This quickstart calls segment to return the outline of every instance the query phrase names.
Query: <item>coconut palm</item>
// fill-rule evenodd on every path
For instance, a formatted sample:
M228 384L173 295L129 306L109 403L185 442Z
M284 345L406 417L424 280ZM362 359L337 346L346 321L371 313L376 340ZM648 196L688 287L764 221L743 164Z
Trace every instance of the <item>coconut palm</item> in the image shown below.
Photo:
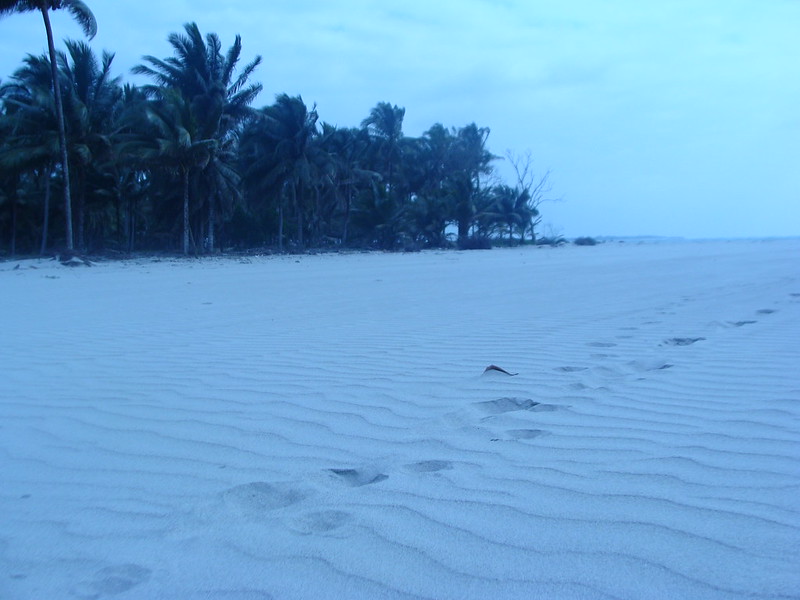
M323 152L327 155L331 169L330 180L332 192L340 209L341 219L341 228L338 233L341 244L347 245L351 214L355 198L362 193L375 194L375 187L380 178L378 173L366 168L367 152L370 141L367 133L364 129L352 128L338 128L323 122L321 141Z
M369 116L362 121L361 127L367 130L374 143L375 154L382 174L385 178L387 195L392 198L395 193L398 166L402 159L403 121L406 109L386 102L379 102L370 112Z
M482 178L491 174L492 170L491 162L497 158L488 151L486 144L489 133L489 128L480 128L473 123L457 130L456 139L453 145L453 153L457 168L457 172L453 182L453 212L458 228L458 238L463 241L469 234L469 230L477 214L476 207L476 199L482 192Z
M104 179L103 170L108 168L112 152L112 138L115 115L122 97L121 77L112 77L111 70L114 54L103 51L100 61L86 42L66 40L67 53L58 53L59 66L65 91L64 100L64 111L70 163L75 174L74 190L77 196L77 247L82 249L86 247L85 239L87 195L90 187L90 179ZM96 224L102 228L102 213L106 207L101 205Z
M60 87L58 83L58 75L55 45L49 13L51 10L66 9L83 30L87 37L93 38L97 30L97 25L94 15L85 3L80 0L0 0L0 16L6 14L39 11L42 15L47 37L53 91L57 118L62 170L64 181L64 201L66 225L66 245L68 250L73 250L72 217L68 155L62 101Z
M48 243L51 183L54 166L59 160L59 139L53 97L51 90L49 61L46 56L28 55L24 60L23 66L16 70L7 83L0 87L0 98L3 102L4 111L0 117L0 128L3 142L0 148L0 170L17 178L25 173L33 176L43 189L43 217L40 251L44 254ZM16 195L9 198L16 203ZM11 208L16 211L16 205L12 204ZM6 178L7 183L12 180Z
M485 215L485 220L498 230L507 232L509 244L513 239L513 235L515 230L520 232L521 237L524 235L531 217L528 213L527 198L527 191L502 184L493 188L491 193L492 203L489 213Z
M246 164L245 178L250 186L264 194L275 194L278 198L279 225L278 240L279 250L283 250L283 233L285 202L289 201L297 220L297 245L304 247L305 191L311 187L315 170L316 153L321 150L313 142L318 133L317 124L318 116L315 107L309 111L301 96L291 97L285 94L281 94L276 97L275 103L262 109L259 118L246 128L242 136L243 153Z
M147 198L148 185L152 180L151 173L152 161L148 159L153 153L149 145L153 140L143 140L145 134L154 131L149 121L147 107L149 101L140 88L126 83L121 89L121 94L113 112L113 120L110 139L111 150L107 160L103 161L102 170L105 176L106 186L102 193L107 194L115 209L117 237L118 246L130 252L134 250L138 223L142 222L142 200Z
M207 244L213 249L218 208L226 209L231 206L220 206L220 198L231 196L220 193L219 183L230 189L226 182L233 183L238 176L235 172L235 151L238 131L247 120L253 118L254 112L250 106L262 89L261 83L248 84L248 80L261 61L260 55L246 65L236 74L242 51L241 37L237 35L233 44L223 56L220 38L214 32L203 37L195 22L184 25L185 34L171 33L168 40L174 51L174 56L162 60L149 55L143 57L144 64L135 66L132 72L150 77L155 82L142 88L152 97L158 97L167 89L176 89L190 105L197 122L198 133L204 139L213 139L217 142L214 147L220 154L211 157L203 171L213 171L208 173L197 173L196 185L203 189L203 199L207 205Z
M159 100L148 103L145 110L150 129L141 138L141 156L155 167L165 169L176 173L180 176L182 191L182 252L188 255L190 242L190 178L193 172L206 166L215 152L216 140L201 137L197 119L190 104L177 90L171 89L164 92Z

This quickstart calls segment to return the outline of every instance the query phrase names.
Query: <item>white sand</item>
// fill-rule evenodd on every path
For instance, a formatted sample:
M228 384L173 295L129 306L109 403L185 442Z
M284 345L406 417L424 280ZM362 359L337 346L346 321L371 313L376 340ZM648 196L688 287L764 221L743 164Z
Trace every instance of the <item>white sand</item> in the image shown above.
M799 598L800 581L800 241L796 241L678 243L383 255L369 254L206 260L144 260L71 268L42 260L0 265L0 599L120 598L153 599L466 598ZM482 372L495 363L520 375Z

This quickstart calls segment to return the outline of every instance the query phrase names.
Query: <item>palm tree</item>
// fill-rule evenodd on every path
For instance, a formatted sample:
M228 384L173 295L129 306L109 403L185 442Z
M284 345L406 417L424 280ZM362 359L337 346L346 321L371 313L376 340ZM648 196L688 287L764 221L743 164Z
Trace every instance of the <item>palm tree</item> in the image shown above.
M378 159L382 164L382 173L386 178L386 190L390 198L394 195L396 184L396 171L402 156L401 142L403 138L402 126L405 113L405 109L386 102L379 102L370 112L369 116L362 121L361 127L367 130L375 143L376 152Z
M44 202L40 253L44 253L47 247L49 226L51 180L54 166L59 160L59 142L53 96L51 90L49 61L45 55L39 56L28 55L24 60L23 66L16 70L8 82L0 87L0 98L3 102L4 111L0 118L3 142L0 152L0 169L10 174L36 174L35 178L44 188L43 198Z
M66 225L66 245L68 250L73 250L72 218L68 156L62 101L60 87L58 80L58 72L54 39L49 14L50 10L66 9L74 19L81 27L88 38L93 38L97 30L97 25L94 15L85 3L80 0L0 0L0 16L5 14L37 11L41 12L46 32L51 70L52 86L57 117L62 170L64 181L64 201Z
M453 146L454 158L458 172L454 182L453 211L458 227L458 237L462 242L469 234L469 230L477 213L475 203L477 198L482 192L482 176L492 174L491 162L497 158L488 151L486 144L489 133L489 128L479 128L473 123L459 129L456 133L456 139Z
M330 181L333 194L340 206L342 223L338 233L341 244L347 245L351 214L355 198L362 192L375 193L375 186L381 177L377 172L367 169L365 165L369 143L368 133L363 129L351 128L338 128L323 122L321 142L324 152L330 160L331 172Z
M495 227L503 229L507 232L509 244L513 239L514 229L519 230L521 238L519 242L523 241L524 234L532 217L528 209L528 196L526 191L503 184L493 188L491 193L492 203L490 211L485 217Z
M87 193L89 189L89 179L101 175L112 154L112 132L114 117L122 97L121 77L112 77L111 70L114 54L103 51L100 62L87 43L66 40L67 53L57 53L65 91L64 110L68 147L72 166L76 176L74 186L77 197L77 248L86 248L85 237Z
M146 132L152 131L147 113L148 99L139 87L126 83L121 90L121 96L114 110L111 138L111 155L104 166L104 171L108 176L106 191L112 198L116 207L118 243L120 248L124 247L127 252L133 252L136 240L137 225L140 219L142 205L140 201L147 197L148 185L151 180L150 169L147 158L151 151L143 139ZM124 234L125 239L124 246L121 238Z
M188 23L184 26L185 34L170 33L168 40L174 51L174 56L162 60L149 55L143 57L145 64L134 66L133 73L149 76L155 83L144 87L144 91L152 97L158 97L166 89L176 89L190 105L197 121L198 134L204 139L216 139L215 151L220 155L212 156L203 170L212 172L199 174L196 183L204 188L204 199L207 204L207 243L213 251L215 240L215 222L221 194L218 184L235 180L239 176L234 172L238 129L255 114L250 106L262 89L262 84L248 84L248 80L262 59L258 55L236 75L237 67L241 57L242 47L241 37L237 35L233 44L223 56L220 38L214 32L203 37L196 23Z
M281 93L276 98L275 103L262 109L258 120L253 122L244 132L242 142L247 168L245 176L251 186L267 193L272 192L278 195L279 226L278 239L279 250L283 250L284 198L288 197L297 219L297 242L300 247L304 247L304 235L305 191L311 186L315 169L315 154L320 148L314 145L314 139L318 134L317 125L318 115L314 106L310 112L300 96L292 97Z
M146 113L151 129L143 135L141 155L153 164L177 173L180 177L182 188L182 252L188 255L190 242L190 177L193 172L206 166L214 153L216 140L201 137L197 119L190 104L175 89L164 91L162 98L149 103L146 108Z

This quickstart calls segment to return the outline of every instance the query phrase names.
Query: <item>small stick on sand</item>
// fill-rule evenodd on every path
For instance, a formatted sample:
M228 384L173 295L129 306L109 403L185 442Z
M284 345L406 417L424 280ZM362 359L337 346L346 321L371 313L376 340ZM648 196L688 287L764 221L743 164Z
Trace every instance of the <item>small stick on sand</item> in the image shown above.
M493 364L487 367L484 371L484 373L485 373L489 371L498 371L507 375L512 376L518 375L518 373L512 373L500 367Z

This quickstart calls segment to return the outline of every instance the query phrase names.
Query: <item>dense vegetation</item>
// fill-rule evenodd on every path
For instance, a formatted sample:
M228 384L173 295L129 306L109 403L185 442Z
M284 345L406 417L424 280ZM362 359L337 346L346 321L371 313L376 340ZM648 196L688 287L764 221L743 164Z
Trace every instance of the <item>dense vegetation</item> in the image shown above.
M279 251L342 246L394 249L449 246L483 247L492 239L533 240L548 176L535 180L530 171L530 156L512 160L518 177L513 186L500 182L493 169L498 158L487 149L488 129L472 124L452 129L435 123L419 139L403 135L404 108L380 101L357 127L336 127L320 121L316 106L308 107L300 96L278 95L273 104L259 109L252 107L262 87L249 82L261 59L239 66L242 44L239 36L226 52L216 34L202 35L194 22L168 38L175 54L164 59L146 55L133 72L148 79L145 85L126 84L112 72L114 55L104 51L99 57L87 42L67 40L65 50L39 56L29 55L0 88L0 253L15 255L70 250L93 253L165 250L198 253L269 246ZM47 11L67 7L91 38L96 28L89 7L77 0L0 0L0 13L41 10L51 38Z

